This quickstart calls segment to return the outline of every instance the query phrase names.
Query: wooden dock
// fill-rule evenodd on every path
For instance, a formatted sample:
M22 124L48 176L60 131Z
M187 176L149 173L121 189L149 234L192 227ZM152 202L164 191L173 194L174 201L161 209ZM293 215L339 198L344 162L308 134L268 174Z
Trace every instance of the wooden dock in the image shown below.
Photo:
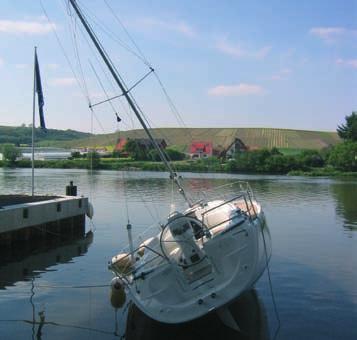
M47 239L58 238L64 239L73 237L74 235L83 236L85 232L85 216L88 211L89 204L87 197L67 196L39 196L17 195L0 195L0 247L6 248L19 246L25 242L33 242L42 241Z

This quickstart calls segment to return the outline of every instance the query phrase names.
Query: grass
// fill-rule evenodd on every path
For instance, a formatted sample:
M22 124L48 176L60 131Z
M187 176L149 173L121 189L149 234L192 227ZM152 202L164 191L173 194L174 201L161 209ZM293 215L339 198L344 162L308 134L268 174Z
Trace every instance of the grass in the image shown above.
M299 170L291 171L286 175L291 176L298 176L319 177L357 177L357 172L344 172L330 167L326 167L324 168L319 168L313 169L309 171L301 171Z
M280 148L278 149L283 155L290 156L294 156L300 154L305 150L307 149L290 148Z

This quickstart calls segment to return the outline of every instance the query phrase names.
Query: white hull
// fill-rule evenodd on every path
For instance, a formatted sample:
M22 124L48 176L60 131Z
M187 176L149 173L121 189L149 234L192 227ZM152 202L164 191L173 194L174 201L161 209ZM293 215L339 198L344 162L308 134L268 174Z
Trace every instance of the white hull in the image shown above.
M263 273L271 254L271 241L269 231L259 204L253 201L255 212L252 218L233 217L228 221L210 230L212 235L209 239L203 238L200 248L205 257L200 261L186 268L177 264L177 250L169 243L169 261L165 261L159 256L151 262L150 266L145 271L138 266L139 270L134 270L128 285L130 297L140 310L153 319L166 323L182 323L198 318L225 305L239 297L244 292L250 289ZM151 238L146 244L151 249L165 253L163 246L159 247L159 238ZM211 206L215 206L218 202L209 202L205 210L210 211ZM116 256L112 261L112 269L115 268ZM217 208L221 218L222 212L222 208ZM229 215L233 205L229 203ZM195 214L201 216L203 209ZM212 216L210 223L218 216ZM228 213L226 208L222 215ZM117 275L119 271L113 270Z
M137 288L140 293L132 289L131 294L133 301L145 314L158 321L168 323L179 323L189 321L202 316L226 304L240 296L243 292L250 289L262 274L266 266L266 259L261 230L258 220L252 225L247 225L215 237L214 243L205 248L208 257L212 259L212 263L216 274L213 279L210 275L194 283L194 287L183 280L181 275L176 268L167 264L152 274L149 285L142 281L137 282ZM265 237L269 251L268 256L270 256L270 238L267 231Z

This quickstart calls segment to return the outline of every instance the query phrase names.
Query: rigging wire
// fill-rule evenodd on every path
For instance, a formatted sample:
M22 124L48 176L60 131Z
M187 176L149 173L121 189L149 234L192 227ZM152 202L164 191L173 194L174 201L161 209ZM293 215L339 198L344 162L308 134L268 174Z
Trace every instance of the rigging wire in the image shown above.
M78 75L73 66L61 42L53 24L52 23L43 5L42 0L40 0L41 5L42 9L50 24L58 42L67 61L68 65L69 65L76 80L84 96L87 100L90 106L90 99L89 94L86 90L86 88L85 81L81 82ZM104 132L104 129L100 121L95 113L93 109L91 109L91 130L93 135L93 130L94 126L93 121L93 117L95 118L98 124ZM75 46L77 43L77 38L75 34L73 41ZM117 73L118 73L115 66L111 61L111 63L116 72ZM77 59L79 58L79 54L80 53L76 53ZM78 47L79 46L75 47L76 51L78 52ZM80 59L77 64L81 65ZM139 109L143 114L143 112L140 107ZM122 80L121 76L119 74L120 79ZM93 170L93 165L91 167ZM81 75L81 72L78 73ZM148 121L148 119L145 120ZM92 158L91 161L93 160Z
M110 99L108 94L105 88L94 67L90 60L89 59L89 63L95 76L107 99L107 101L112 109L114 114L116 114L117 111L114 106L111 99ZM91 105L91 107L92 109L94 105Z
M119 24L131 42L138 52L139 55L141 56L144 63L146 65L150 68L153 68L152 64L148 60L125 26L120 18L109 4L107 0L103 0L112 15ZM177 121L187 130L189 135L192 141L192 133L188 130L186 125L183 119L172 99L169 95L161 79L156 71L154 71L155 78L156 78L164 94L172 112L176 117Z
M112 80L108 75L103 66L101 62L95 52L92 46L89 42L87 37L84 33L81 27L79 29L83 37L87 44L87 45L91 52L93 56L96 60L102 72L106 78L108 82L111 86L113 90L114 94L117 90L117 89L118 88L114 87ZM132 118L128 112L128 111L120 100L119 101L119 102L121 105L125 114L127 115L129 119L133 122ZM125 122L126 121L122 121L122 125L123 124L130 128ZM91 105L92 109L95 105Z
M137 54L119 39L116 34L111 31L105 25L100 23L101 22L92 18L92 21L106 34L113 40L128 51L137 57L147 66L152 70L152 66L151 65L138 46L125 28L123 24L120 20L118 16L111 11L115 18L120 24L123 28L135 47L138 51L141 57ZM154 70L153 72L158 80L166 96L170 106L171 110L177 118L180 124L180 119L183 126L185 124L180 116L178 111L163 85L163 84L158 75ZM150 129L153 129L153 125L151 121L149 124L149 119L140 108L136 101L135 104L140 110L140 113L144 116L145 120L150 126ZM88 8L81 3L81 7L87 8L87 11L83 10L84 13L89 17L93 16L97 18L94 13L91 15L87 12L92 13ZM111 64L115 70L120 79L126 87L125 83L120 75L116 69L115 65L111 61ZM169 140L168 136L164 136L165 139ZM113 39L113 34L117 38ZM192 137L190 134L190 140ZM109 6L110 10L112 8ZM162 136L164 134L161 132Z
M94 129L93 122L94 111L92 110L91 105L90 97L86 81L85 79L81 61L78 47L77 34L77 22L75 17L73 17L69 4L68 4L67 8L68 14L70 18L71 30L70 29L72 41L79 70L79 74L82 82L84 91L86 94L91 114L90 124L91 126L91 135L92 143L89 143L94 145L93 138ZM93 201L93 162L94 152L95 148L93 145L90 155L90 176L91 182L89 188L89 195L90 201Z
M99 40L95 32L92 31L91 35L92 34L102 52L107 60L107 62L115 74L116 77L121 81L122 85L122 90L126 92L126 96L131 100L137 111L141 113L142 119L147 122L149 128L150 127L151 129L151 125L148 120L148 119L141 108L135 100L130 92L128 94L128 88L123 79L120 75L116 68L116 67L108 55L102 44ZM166 163L169 159L169 158L165 153L161 151L162 155L165 158L163 159Z
M136 44L135 40L132 38L125 26L120 19L113 9L106 0L104 0L104 2L108 8L110 12L118 22L119 24L122 28L135 48L136 48L139 54L146 65L150 68L152 68L152 66L151 64L145 56L141 49L139 48L138 44Z
M82 93L86 99L88 99L85 93L81 83L78 78L77 73L76 73L67 53L66 52L62 43L57 33L55 26L49 16L43 4L43 0L40 0L40 5L44 14L46 17L50 25L51 29L54 34L62 52L70 68L72 73L75 78L78 85L82 92Z
M153 124L145 114L131 94L129 93L131 100L132 100L150 129L153 130ZM122 82L127 93L129 91L124 81L118 72L115 66L112 61L108 58L110 62L111 65L115 71L117 75ZM94 20L97 25L105 33L111 38L113 39L112 35L108 33L108 29L103 29L103 25L99 24L96 20ZM133 53L133 52L129 47L129 49L121 43L120 44L120 45L127 49L129 52ZM173 104L172 100L171 99L171 104L170 106L172 111L175 112L173 108L172 107L176 108ZM169 156L165 153L166 158L168 161L172 161ZM177 172L177 170L173 164L172 163L172 167L175 172ZM151 71L153 70L151 66L149 66ZM164 88L162 82L160 81L162 87ZM165 139L168 140L167 136L164 136ZM100 44L104 51L105 51L103 47L100 42ZM141 60L146 64L147 65L146 61ZM158 77L156 73L153 71L156 76ZM108 57L107 53L105 52L106 56ZM86 13L86 16L88 16L88 13ZM115 40L113 40L117 42L119 41ZM135 44L137 48L139 47ZM143 55L141 51L139 52ZM143 58L147 61L145 57ZM167 96L167 91L165 91ZM164 135L162 132L160 134ZM127 34L129 33L126 30ZM87 12L89 11L87 8ZM94 35L96 36L95 32ZM133 40L132 37L131 40ZM118 19L117 17L116 20ZM137 56L135 53L134 54Z
M170 96L158 74L156 70L152 71L169 105L170 110L174 115L179 125L183 126L189 137L189 140L193 141L193 137L191 133L188 129L183 120L176 106ZM153 69L152 64L148 60L133 38L128 31L123 23L119 17L113 9L106 0L103 0L108 9L115 19L119 24L135 48L142 58L145 65L152 69ZM160 133L166 140L170 140L167 135L160 131ZM151 122L150 127L152 130L153 125ZM168 156L168 160L173 161L169 158ZM145 117L147 122L149 120ZM175 172L178 170L174 168ZM140 112L145 116L142 111Z
M92 23L95 25L105 33L106 33L108 37L109 37L134 56L136 57L146 65L148 66L146 63L145 59L143 58L129 47L127 44L122 41L115 32L114 32L103 23L100 20L90 9L81 2L77 0L78 4L79 2L81 7L83 14L84 12L87 18L91 18Z
M69 66L74 77L82 93L82 94L87 101L90 106L90 99L85 91L70 59L60 39L54 24L50 18L43 4L43 0L38 0L40 1L40 5L45 16L50 25L52 31L55 36L57 42L60 47L61 51L67 62L68 66ZM98 124L101 128L103 132L106 132L103 127L99 120L94 111L93 112L94 118L95 118Z
M87 39L85 35L84 36L90 49L92 53L95 57L97 59L98 63L102 69L103 73L107 76L106 72L103 69L102 65L98 59L97 55L95 54L92 46ZM94 67L93 64L91 64L92 68L103 91L106 93L106 91L103 84L100 79L98 73L96 72ZM153 220L155 220L154 216L151 210L145 201L143 197L140 196L143 203L146 208L150 214ZM153 207L155 211L157 216L158 216L158 214L156 206L154 205ZM124 170L123 174L124 178L126 173ZM137 189L138 189L136 182L134 182ZM129 213L128 215L128 221L129 219ZM112 105L113 110L115 110L115 107L114 109ZM129 116L130 116L128 113L126 114ZM81 30L82 34L84 33ZM130 174L129 172L129 176L130 178ZM126 204L127 204L126 200L125 203ZM126 125L125 122L124 125ZM153 200L154 199L150 200L153 201Z

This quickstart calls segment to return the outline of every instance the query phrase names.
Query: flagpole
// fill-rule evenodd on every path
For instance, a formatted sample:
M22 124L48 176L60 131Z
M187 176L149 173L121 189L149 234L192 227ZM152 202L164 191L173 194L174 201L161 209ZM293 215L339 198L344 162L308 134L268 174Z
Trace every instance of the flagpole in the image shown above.
M34 196L34 144L35 126L35 103L36 83L36 67L35 69L36 53L37 48L35 45L34 50L34 73L33 92L33 108L32 127L32 196Z

